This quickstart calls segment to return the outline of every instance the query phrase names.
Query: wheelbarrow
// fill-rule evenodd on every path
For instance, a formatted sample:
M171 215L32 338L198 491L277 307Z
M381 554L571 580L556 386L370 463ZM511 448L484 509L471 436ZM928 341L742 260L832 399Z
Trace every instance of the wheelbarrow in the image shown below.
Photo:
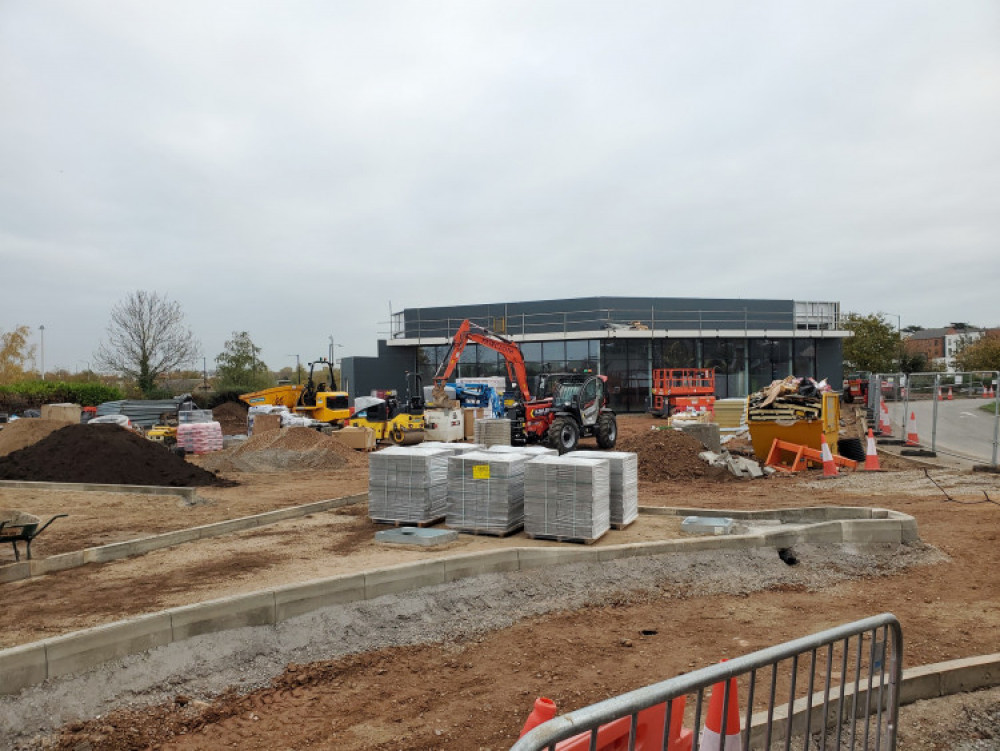
M58 514L49 519L45 524L40 526L40 519L32 515L20 513L13 518L0 521L0 544L10 542L14 550L15 562L19 561L20 557L17 542L23 540L26 544L26 559L31 560L31 541L42 533L52 522L59 518L67 517L69 514Z

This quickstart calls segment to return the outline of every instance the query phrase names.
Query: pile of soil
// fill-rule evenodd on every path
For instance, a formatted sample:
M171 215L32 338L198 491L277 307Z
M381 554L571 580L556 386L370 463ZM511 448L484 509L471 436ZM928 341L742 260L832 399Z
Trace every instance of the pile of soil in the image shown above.
M247 431L248 406L240 402L229 401L217 406L212 411L213 419L220 424L223 435L245 435Z
M213 473L191 464L162 446L119 426L111 424L87 425L77 424L62 425L33 444L0 457L0 479L7 480L91 483L186 487L213 486L229 486L235 484L221 479Z
M301 427L292 427L269 431L253 436L239 446L201 457L199 465L218 471L259 472L270 472L290 470L330 470L366 466L366 457L332 437L311 428Z
M57 430L73 424L69 422L36 418L22 418L7 424L0 432L0 458L12 452L32 445Z
M699 478L723 481L734 480L734 476L725 469L710 466L697 455L706 449L697 438L677 430L669 429L655 429L620 437L615 450L633 452L637 455L639 480L655 482Z

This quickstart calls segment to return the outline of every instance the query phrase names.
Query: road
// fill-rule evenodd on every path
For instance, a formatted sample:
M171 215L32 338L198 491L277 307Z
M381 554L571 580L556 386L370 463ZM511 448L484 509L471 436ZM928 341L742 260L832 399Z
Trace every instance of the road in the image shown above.
M987 464L992 463L997 455L994 451L997 417L981 408L990 401L976 398L957 398L951 401L918 400L909 402L887 402L894 435L905 438L912 429L908 418L911 413L916 419L916 430L921 445L946 454L952 454Z

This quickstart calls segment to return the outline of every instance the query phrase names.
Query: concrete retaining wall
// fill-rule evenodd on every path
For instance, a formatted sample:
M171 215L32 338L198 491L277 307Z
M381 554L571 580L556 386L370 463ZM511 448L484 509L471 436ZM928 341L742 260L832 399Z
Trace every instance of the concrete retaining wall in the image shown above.
M881 542L903 543L907 537L907 515L888 512L888 518L863 517L864 509L849 509L847 521L826 521L809 526L750 535L717 536L601 547L579 546L515 548L445 557L297 584L185 606L0 651L0 694L13 694L44 679L92 668L110 660L202 634L249 626L271 625L320 608L413 590L488 573L499 573L583 562L599 562L618 558L711 550L737 550L761 547L785 547L804 543ZM227 529L240 519L208 526ZM342 504L355 501L338 498ZM705 516L705 510L691 510Z

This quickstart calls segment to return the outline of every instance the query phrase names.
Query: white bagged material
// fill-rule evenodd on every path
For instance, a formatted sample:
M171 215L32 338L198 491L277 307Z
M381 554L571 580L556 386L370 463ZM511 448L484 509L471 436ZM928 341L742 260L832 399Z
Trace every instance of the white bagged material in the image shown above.
M525 532L535 537L595 541L610 529L609 489L610 485L610 461L599 458L568 458L564 456L540 456L529 461L525 467Z
M588 451L574 451L563 455L567 457L588 458L601 458L608 459L610 463L610 524L620 527L626 526L638 517L638 470L637 455L632 452L602 451L598 452Z
M387 448L369 455L369 515L370 519L413 524L424 523L439 519L445 515L447 494L447 462L450 452L442 449L419 446L400 446Z
M527 457L520 454L507 454L481 451L466 453L451 457L448 461L448 498L446 523L448 527L465 531L499 535L505 535L522 528L524 515L524 474Z

